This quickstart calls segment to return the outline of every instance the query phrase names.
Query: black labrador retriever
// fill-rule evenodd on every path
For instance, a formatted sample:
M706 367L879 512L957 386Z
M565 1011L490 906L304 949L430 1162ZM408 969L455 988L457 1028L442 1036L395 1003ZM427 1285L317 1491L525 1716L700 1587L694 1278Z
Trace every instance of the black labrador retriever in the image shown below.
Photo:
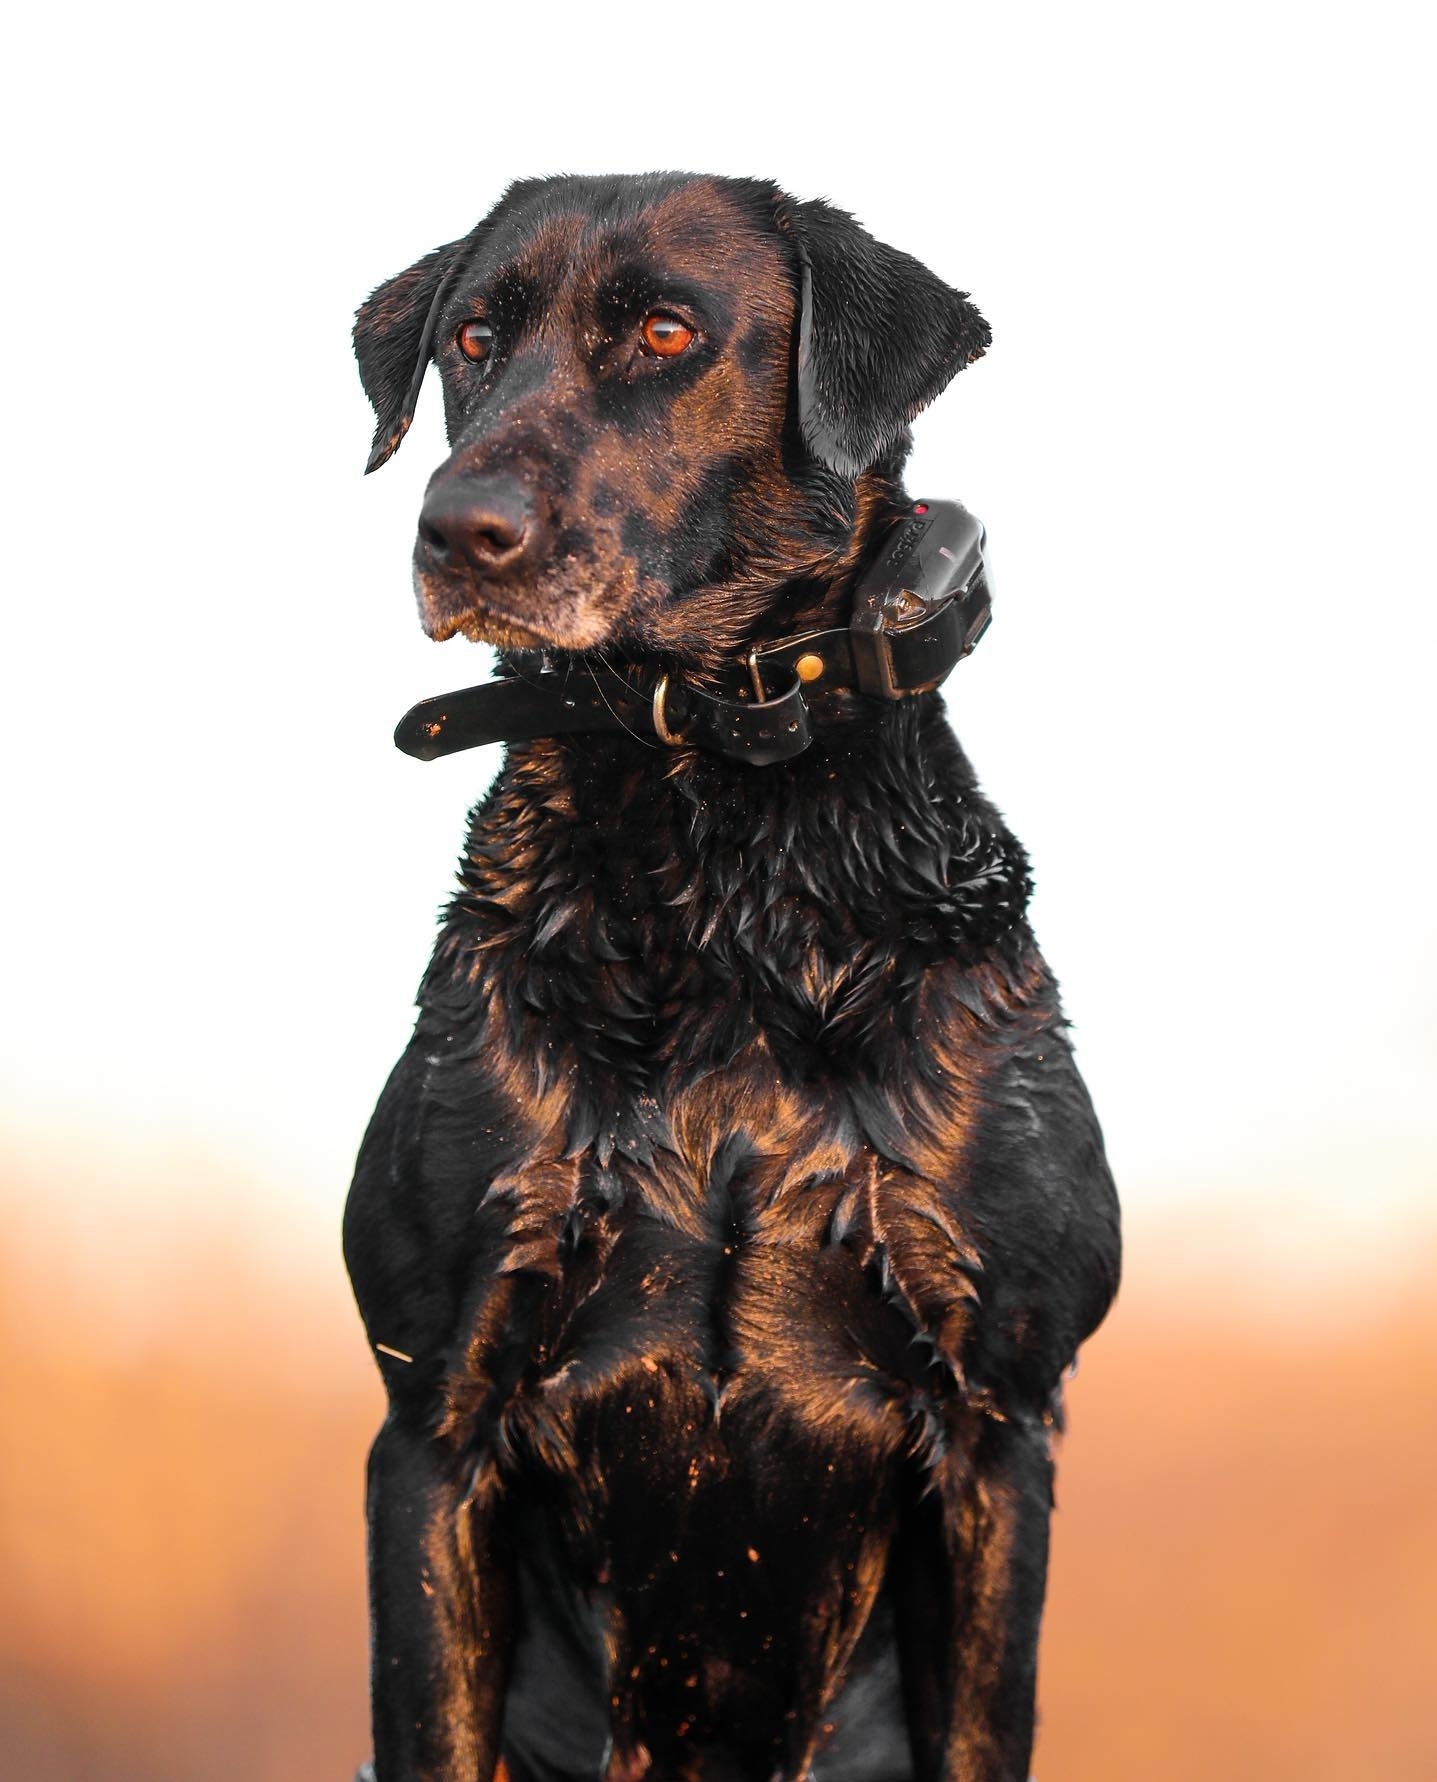
M428 361L438 363L453 451L432 480L420 521L415 582L425 629L498 646L500 732L512 746L471 822L459 882L419 997L420 1018L365 1137L345 1220L346 1260L390 1402L368 1466L374 1774L380 1782L579 1781L1021 1782L1028 1772L1060 1380L1116 1291L1119 1221L1099 1130L1071 1054L1054 984L1026 923L1026 856L977 787L928 675L857 669L856 588L927 510L900 486L911 420L989 340L971 302L835 209L751 180L657 175L516 183L479 226L379 287L357 315L355 350L379 422L371 468L401 441Z

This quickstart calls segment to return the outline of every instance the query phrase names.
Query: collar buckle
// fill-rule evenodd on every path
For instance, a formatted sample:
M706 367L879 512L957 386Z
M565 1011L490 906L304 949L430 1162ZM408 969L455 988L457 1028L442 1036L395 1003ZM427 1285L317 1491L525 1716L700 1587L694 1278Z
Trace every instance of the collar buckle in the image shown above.
M663 672L659 677L654 687L651 704L651 719L655 733L667 747L676 748L684 745L685 738L670 726L666 712L666 702L669 686L669 675Z

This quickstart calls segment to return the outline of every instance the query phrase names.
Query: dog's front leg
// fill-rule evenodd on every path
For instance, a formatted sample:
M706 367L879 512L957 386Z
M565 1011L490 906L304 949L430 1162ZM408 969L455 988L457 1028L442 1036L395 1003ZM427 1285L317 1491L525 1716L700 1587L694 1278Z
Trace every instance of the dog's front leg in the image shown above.
M375 1782L491 1782L497 1758L512 1633L514 1586L510 1563L500 1529L501 1497L491 1463L466 1455L420 1426L408 1423L395 1403L371 1450L368 1477L369 1558L371 1603L371 1672Z
M893 1559L900 1652L916 1782L1026 1782L1031 1758L1038 1636L1046 1579L1052 1472L1046 1429L1037 1422L999 1421L985 1415L932 1466L924 1490L904 1516Z

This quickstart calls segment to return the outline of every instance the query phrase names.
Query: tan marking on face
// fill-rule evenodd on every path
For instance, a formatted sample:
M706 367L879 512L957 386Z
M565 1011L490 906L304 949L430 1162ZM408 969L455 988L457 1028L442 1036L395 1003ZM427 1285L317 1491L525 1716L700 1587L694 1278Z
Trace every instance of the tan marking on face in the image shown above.
M548 295L542 316L527 326L517 351L544 351L551 360L542 386L507 407L494 432L464 454L478 464L520 461L530 439L538 452L560 437L566 415L592 426L590 376L584 356L598 339L592 304L615 263L635 254L662 264L674 278L704 289L722 285L735 315L728 349L691 384L676 385L672 403L656 405L641 430L597 429L580 453L554 447L570 479L554 516L556 530L583 530L585 549L527 577L518 600L507 590L483 591L456 612L450 603L429 619L435 636L461 634L504 647L598 648L618 632L646 647L715 662L732 656L759 620L775 586L795 578L841 574L864 540L836 554L809 537L802 497L783 465L782 435L789 403L789 364L796 303L792 277L778 233L765 233L716 182L697 181L666 195L616 228L577 213L545 219L515 255L512 269ZM690 510L717 461L744 465L742 499L735 500L727 579L720 585L690 589L676 602L663 575L651 571L623 544L621 516L602 514L601 489L622 490L626 513L648 524L655 538L667 537ZM746 367L736 358L739 342L758 324L768 344L761 365ZM881 491L859 487L859 531L871 523Z

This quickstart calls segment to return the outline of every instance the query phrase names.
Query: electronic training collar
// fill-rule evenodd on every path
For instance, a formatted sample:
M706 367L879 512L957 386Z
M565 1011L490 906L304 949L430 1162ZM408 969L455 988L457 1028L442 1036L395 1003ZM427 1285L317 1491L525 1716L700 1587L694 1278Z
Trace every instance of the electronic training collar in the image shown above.
M957 502L919 500L896 526L857 588L848 625L754 647L745 658L749 682L734 699L719 696L665 673L645 685L601 666L583 674L546 670L524 679L506 678L423 701L408 711L395 730L395 744L410 755L425 761L471 747L586 731L622 731L672 747L697 747L759 767L794 758L812 741L812 719L804 692L853 691L879 701L894 701L936 688L976 645L989 623L992 608L983 561L984 528Z

